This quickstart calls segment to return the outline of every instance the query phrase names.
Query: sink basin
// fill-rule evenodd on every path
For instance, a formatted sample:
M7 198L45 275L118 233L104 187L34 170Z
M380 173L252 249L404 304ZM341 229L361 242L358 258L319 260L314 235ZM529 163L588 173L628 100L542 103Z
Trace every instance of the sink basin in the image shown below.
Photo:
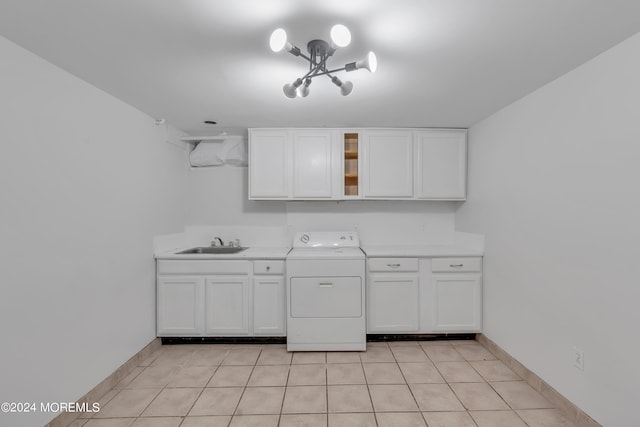
M237 253L243 251L247 249L246 247L241 247L219 246L218 247L212 246L207 247L197 247L182 251L177 254L232 254Z

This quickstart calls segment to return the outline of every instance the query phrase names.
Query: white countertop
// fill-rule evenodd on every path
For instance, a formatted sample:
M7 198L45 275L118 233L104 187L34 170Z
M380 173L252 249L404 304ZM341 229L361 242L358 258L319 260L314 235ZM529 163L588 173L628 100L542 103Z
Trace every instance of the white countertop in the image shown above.
M192 248L193 246L177 248L154 253L154 258L161 260L203 260L222 259L226 260L235 259L247 260L252 259L284 259L291 248L289 247L277 247L261 246L251 247L241 252L230 254L179 254L178 252Z
M365 245L361 247L367 257L438 257L469 256L483 256L483 252L477 249L453 245ZM285 259L291 247L251 247L241 252L230 254L182 254L176 253L188 249L194 246L188 246L154 253L155 258L161 260L184 260L191 259L196 260L229 259Z
M363 245L362 249L366 254L367 257L442 257L465 256L483 256L483 250L455 245Z
M292 237L291 230L285 227L218 226L205 227L188 227L184 232L154 237L154 255L156 259L175 260L211 260L215 259L228 260L237 259L241 260L264 259L285 259L291 248ZM448 233L428 233L418 231L411 233L395 232L391 235L378 232L368 234L368 240L363 240L360 235L360 245L367 257L478 257L484 255L484 236L462 232ZM177 252L196 247L208 246L215 236L219 236L225 242L238 239L249 249L235 254L177 254Z

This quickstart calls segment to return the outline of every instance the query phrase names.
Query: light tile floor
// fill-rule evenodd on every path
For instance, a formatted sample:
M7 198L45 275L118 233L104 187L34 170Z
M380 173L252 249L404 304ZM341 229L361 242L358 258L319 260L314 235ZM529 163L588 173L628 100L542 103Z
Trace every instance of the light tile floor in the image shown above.
M576 427L541 395L475 341L413 341L407 342L368 343L367 352L286 352L286 345L227 345L217 344L164 346L142 363L100 400L101 410L94 414L84 414L73 423L72 427L216 427L269 426L292 427L363 427L367 426L394 427Z

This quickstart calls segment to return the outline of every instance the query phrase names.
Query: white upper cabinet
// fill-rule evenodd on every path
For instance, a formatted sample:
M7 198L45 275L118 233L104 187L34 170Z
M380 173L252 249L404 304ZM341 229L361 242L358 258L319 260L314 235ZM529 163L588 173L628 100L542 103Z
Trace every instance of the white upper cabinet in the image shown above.
M290 165L290 154L289 131L280 129L271 130L249 130L249 199L285 199L289 197Z
M433 130L421 130L414 132L415 155L415 197L419 199L450 200L464 200L466 196L466 130L451 129Z
M413 198L413 132L409 130L365 130L362 134L362 162L363 194L364 198Z
M335 144L332 137L332 133L328 131L297 131L292 131L293 171L293 198L331 198L333 194L333 187L334 175L333 170L334 158L333 153Z
M249 199L262 200L336 200L359 199L446 200L466 200L466 129L337 129L283 128L279 129L249 129Z
M249 129L249 199L333 199L339 180L338 172L334 172L334 167L337 163L337 141L334 137L335 131L316 129Z

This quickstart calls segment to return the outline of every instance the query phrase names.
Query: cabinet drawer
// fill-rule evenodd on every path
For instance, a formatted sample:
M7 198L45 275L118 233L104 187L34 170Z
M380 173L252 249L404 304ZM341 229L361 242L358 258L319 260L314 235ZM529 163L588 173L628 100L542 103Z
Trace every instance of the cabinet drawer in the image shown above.
M258 275L271 274L276 274L280 275L284 274L284 261L254 261L254 274Z
M175 261L171 260L169 261L158 261L157 268L158 274L245 274L249 274L251 266L249 261L239 260L186 260Z
M457 272L461 271L472 272L479 272L482 268L482 258L478 257L469 257L465 258L436 258L432 259L432 272Z
M418 271L418 258L370 258L368 261L369 271L377 271L396 272L400 271L405 272L413 272Z

